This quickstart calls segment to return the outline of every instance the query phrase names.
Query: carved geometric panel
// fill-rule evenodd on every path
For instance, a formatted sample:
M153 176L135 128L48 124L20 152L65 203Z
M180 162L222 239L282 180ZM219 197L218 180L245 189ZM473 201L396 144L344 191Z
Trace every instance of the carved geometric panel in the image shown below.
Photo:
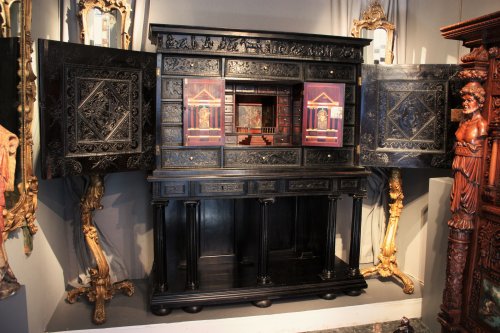
M450 109L460 103L450 86L458 84L452 77L458 70L458 66L452 65L395 65L389 66L363 65L361 117L361 164L374 166L425 167L447 167L451 159L451 147L453 140L454 125L450 122L449 115Z
M151 170L154 165L154 135L155 71L155 55L146 53L49 41L41 41L39 46L40 62L40 88L42 171L44 177L49 178L80 174L103 174L111 172L130 170Z

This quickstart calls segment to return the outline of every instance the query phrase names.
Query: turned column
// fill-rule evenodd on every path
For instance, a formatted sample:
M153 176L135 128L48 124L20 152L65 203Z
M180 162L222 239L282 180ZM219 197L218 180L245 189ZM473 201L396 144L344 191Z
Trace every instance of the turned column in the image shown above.
M351 235L351 239L349 255L349 273L352 277L360 274L359 266L360 254L360 230L362 218L362 204L363 196L361 195L356 194L352 195L353 199L353 209L352 218Z
M199 239L198 216L197 212L199 204L199 201L184 201L186 216L186 290L195 290L199 288L198 269L199 245ZM202 310L202 306L196 305L184 307L185 312L196 313Z
M336 227L336 223L337 203L340 195L332 195L327 197L329 201L328 212L328 217L326 235L326 241L325 258L323 270L320 277L324 280L328 280L334 278L335 260L335 245Z
M168 292L167 273L167 258L166 243L167 237L165 225L165 209L168 205L168 201L162 202L156 201L153 202L154 214L154 256L153 273L154 271L153 280L153 287L156 292ZM151 311L157 315L168 315L172 310L162 305L153 305L151 307Z

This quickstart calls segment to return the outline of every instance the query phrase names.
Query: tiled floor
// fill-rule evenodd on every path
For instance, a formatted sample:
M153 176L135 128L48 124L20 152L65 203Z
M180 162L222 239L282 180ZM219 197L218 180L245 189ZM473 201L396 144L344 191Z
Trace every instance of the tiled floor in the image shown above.
M316 331L306 332L309 333L392 333L396 331L403 333L406 331L397 331L400 325L400 321L389 321L391 322L378 323L367 325L348 327ZM413 328L415 333L432 333L422 322L419 318L410 318L410 324Z

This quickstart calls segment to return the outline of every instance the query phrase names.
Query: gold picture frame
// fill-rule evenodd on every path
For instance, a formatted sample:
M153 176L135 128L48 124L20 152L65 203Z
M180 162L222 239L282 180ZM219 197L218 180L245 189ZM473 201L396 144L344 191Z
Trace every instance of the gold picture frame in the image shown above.
M130 4L124 0L78 0L78 17L80 28L80 40L82 44L86 44L88 33L91 27L88 26L88 19L92 10L97 9L104 13L111 13L115 11L120 15L120 45L116 48L125 49L129 49L131 38L129 33L128 33L131 23L130 15L132 10Z
M370 3L368 8L363 12L361 21L354 19L353 23L353 27L351 31L351 35L358 38L362 36L362 30L373 30L382 29L386 33L385 56L385 64L393 64L394 54L393 49L395 25L387 21L387 19L383 9L378 0L375 0Z

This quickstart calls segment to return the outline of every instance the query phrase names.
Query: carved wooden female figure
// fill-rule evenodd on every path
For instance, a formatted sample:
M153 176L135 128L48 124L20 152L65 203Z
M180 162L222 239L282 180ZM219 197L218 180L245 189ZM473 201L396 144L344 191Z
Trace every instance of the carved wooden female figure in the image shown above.
M456 133L455 153L455 157L453 161L452 168L454 175L454 181L451 193L451 208L452 216L448 223L449 227L468 230L473 229L473 218L477 208L479 185L482 174L482 170L481 166L483 154L483 148L484 140L487 135L488 125L486 120L482 117L481 113L485 97L485 91L479 82L470 82L464 86L460 92L463 100L463 118Z

